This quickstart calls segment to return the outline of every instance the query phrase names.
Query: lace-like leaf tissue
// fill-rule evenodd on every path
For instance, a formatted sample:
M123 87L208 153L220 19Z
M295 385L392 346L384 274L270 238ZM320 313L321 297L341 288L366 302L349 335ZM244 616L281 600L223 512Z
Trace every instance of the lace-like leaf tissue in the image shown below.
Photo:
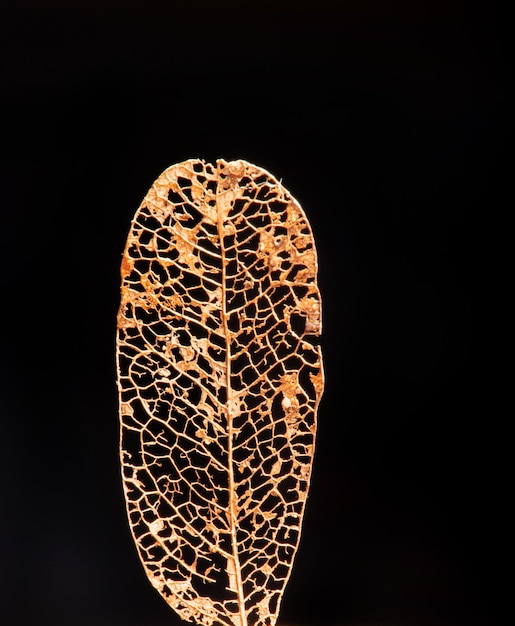
M302 209L281 184L266 171L245 161L206 163L201 160L189 160L166 169L154 183L134 216L122 261L122 289L117 342L123 484L131 530L148 579L181 618L205 626L274 626L298 544L313 459L317 408L323 389L323 372L317 339L321 330L321 302L316 282L317 260L311 228Z

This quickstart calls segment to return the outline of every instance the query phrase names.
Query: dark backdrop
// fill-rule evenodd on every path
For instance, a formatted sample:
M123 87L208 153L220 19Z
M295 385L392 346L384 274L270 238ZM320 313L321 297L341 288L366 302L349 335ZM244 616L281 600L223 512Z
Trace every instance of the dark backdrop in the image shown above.
M370 1L297 3L293 2L119 3L6 3L0 28L2 44L1 289L2 327L1 413L0 620L5 625L149 626L180 623L145 579L128 531L119 476L114 347L120 260L131 217L156 176L168 165L193 157L249 160L270 170L299 199L311 221L319 250L321 287L324 300L324 349L327 386L320 410L318 447L302 542L283 602L280 623L309 626L362 624L421 625L494 624L501 595L503 464L500 443L506 436L497 403L500 364L493 356L497 323L492 297L495 269L490 262L500 224L495 210L505 201L499 190L510 171L503 155L512 131L505 115L508 80L501 19L493 3Z

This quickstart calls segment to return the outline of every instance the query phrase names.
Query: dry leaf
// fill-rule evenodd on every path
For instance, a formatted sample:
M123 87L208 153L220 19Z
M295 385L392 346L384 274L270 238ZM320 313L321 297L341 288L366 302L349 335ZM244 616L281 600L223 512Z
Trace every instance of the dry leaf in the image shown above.
M153 185L133 219L122 263L122 289L117 342L123 481L130 526L142 563L152 584L183 619L203 625L273 626L298 544L313 458L317 406L323 389L321 354L316 339L321 329L320 298L316 282L316 254L311 229L300 206L276 179L264 170L244 161L208 163L193 159L167 168Z

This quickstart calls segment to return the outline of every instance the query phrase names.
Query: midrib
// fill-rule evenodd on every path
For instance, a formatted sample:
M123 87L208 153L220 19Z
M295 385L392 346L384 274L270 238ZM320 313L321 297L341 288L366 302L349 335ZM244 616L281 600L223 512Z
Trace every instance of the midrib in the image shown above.
M233 429L231 375L231 362L230 335L228 327L226 277L226 264L224 244L224 216L219 204L219 186L220 162L217 160L217 185L216 192L217 224L220 241L222 272L222 323L226 344L226 355L225 359L226 367L226 410L228 434L228 446L229 520L231 536L232 554L233 554L240 622L240 626L247 626L243 586L238 551L236 532L236 496L233 463Z

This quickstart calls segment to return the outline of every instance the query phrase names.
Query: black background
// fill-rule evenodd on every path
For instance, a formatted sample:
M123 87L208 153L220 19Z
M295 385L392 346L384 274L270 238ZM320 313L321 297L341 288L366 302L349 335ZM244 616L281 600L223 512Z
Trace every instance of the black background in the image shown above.
M499 206L510 206L501 191L510 171L504 156L513 131L505 114L509 80L502 34L503 22L493 3L372 1L298 4L293 2L117 3L6 3L2 16L1 300L2 304L0 572L0 620L3 624L149 626L180 623L145 579L128 531L119 476L114 347L120 260L131 217L156 176L170 164L193 157L249 160L270 170L299 199L311 221L319 250L320 282L324 303L324 350L327 388L320 410L316 462L300 550L283 601L280 623L304 625L364 624L419 625L495 624L502 591L504 491L501 486L506 416L497 400L502 383L494 347L500 340L494 293Z

